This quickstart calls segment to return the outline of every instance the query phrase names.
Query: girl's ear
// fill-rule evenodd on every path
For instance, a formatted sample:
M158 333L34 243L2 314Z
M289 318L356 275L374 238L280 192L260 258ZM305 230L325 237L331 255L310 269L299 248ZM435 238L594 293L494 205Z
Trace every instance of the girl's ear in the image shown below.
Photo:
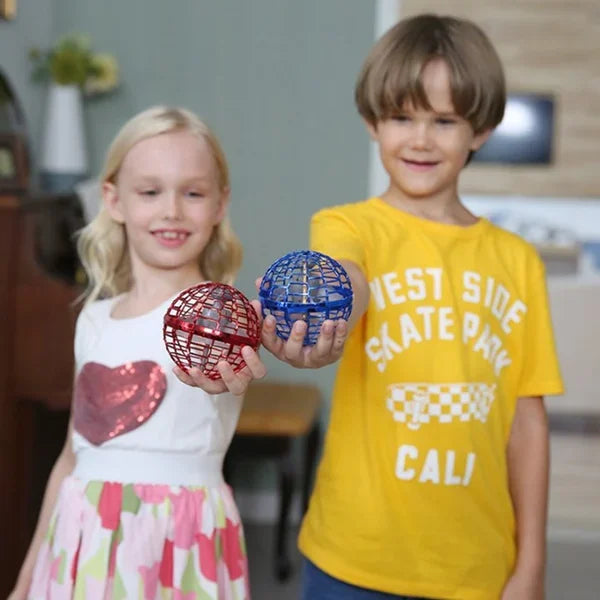
M124 217L121 210L121 205L115 184L106 180L102 185L102 196L104 205L110 217L118 223L123 224L124 222Z
M483 145L490 137L494 130L490 128L483 131L479 133L474 135L470 148L471 151L475 151L480 149Z
M222 191L221 196L219 201L219 205L215 219L215 225L220 224L227 214L229 205L230 195L230 188L227 187Z

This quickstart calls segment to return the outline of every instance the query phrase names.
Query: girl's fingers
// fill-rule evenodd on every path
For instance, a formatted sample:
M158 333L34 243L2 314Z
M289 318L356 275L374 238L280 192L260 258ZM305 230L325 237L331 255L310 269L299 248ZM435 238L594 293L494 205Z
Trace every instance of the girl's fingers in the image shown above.
M195 383L192 377L183 371L180 367L176 366L172 369L173 372L179 380L188 385L195 385Z
M219 361L217 368L221 376L222 381L228 390L233 394L237 396L243 395L245 392L251 377L245 374L241 371L240 373L236 374L231 366L225 361Z
M198 387L210 394L215 394L222 393L226 389L222 382L217 380L217 381L212 380L203 375L199 368L191 368L189 374L187 374L178 367L174 367L173 371L180 381L193 387Z

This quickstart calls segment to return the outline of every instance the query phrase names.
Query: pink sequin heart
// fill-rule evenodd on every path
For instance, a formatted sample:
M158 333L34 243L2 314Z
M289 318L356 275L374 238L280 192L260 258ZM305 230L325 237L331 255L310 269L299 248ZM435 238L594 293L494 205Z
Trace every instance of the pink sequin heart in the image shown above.
M85 363L75 382L74 395L73 420L75 430L95 445L99 445L108 440L133 430L143 424L156 411L166 392L166 378L162 367L153 361L138 361L111 368L96 362Z

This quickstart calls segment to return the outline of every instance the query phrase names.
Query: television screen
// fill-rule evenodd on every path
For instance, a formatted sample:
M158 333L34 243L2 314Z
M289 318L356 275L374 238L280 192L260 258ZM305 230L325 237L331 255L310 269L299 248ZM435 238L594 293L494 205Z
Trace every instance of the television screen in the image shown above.
M554 100L552 96L535 94L510 94L507 99L507 103L503 120L480 150L475 153L472 162L519 164L548 164L552 162L554 123Z

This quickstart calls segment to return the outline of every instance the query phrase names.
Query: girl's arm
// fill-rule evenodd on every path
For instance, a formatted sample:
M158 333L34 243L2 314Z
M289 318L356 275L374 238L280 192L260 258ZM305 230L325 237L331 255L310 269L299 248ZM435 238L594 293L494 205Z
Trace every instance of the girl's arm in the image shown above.
M546 534L549 470L549 441L547 415L542 397L522 397L518 399L507 450L508 471L510 491L515 511L517 530L517 559L514 571L503 592L502 600L509 600L514 598L543 599L546 555Z
M322 326L320 334L315 345L303 347L302 343L306 333L307 324L303 321L295 321L289 339L285 342L278 337L275 332L275 318L269 315L264 321L262 331L262 343L274 356L291 365L300 368L319 368L337 361L342 354L345 342L350 331L362 317L366 310L369 302L370 292L367 280L361 268L354 261L340 260L340 264L344 267L350 279L353 291L353 303L352 312L347 322L342 320L336 321L325 321Z
M69 422L67 437L63 448L55 463L48 480L40 513L34 534L19 574L15 587L9 596L9 600L18 600L25 599L31 583L33 570L40 546L47 531L57 498L59 489L63 480L73 471L75 464L75 457L71 446L72 417Z

